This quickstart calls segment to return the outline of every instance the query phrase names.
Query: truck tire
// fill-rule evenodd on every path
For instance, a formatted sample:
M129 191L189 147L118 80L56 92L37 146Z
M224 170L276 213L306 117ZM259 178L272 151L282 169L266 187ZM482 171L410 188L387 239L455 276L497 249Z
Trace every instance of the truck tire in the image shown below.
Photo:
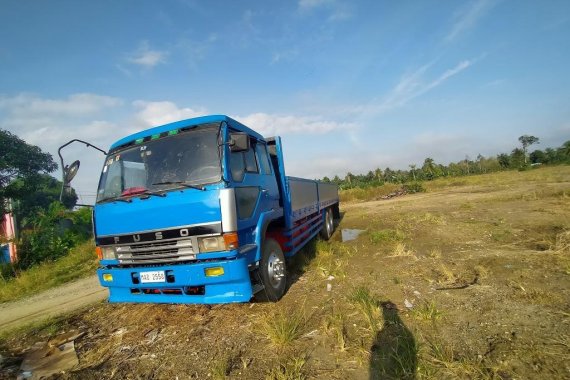
M322 228L320 232L320 235L323 240L329 240L331 237L334 231L334 221L332 212L331 208L327 208L325 212L323 224Z
M259 269L260 278L265 288L255 295L257 300L275 302L282 298L285 292L287 283L287 274L285 258L280 245L274 240L270 238L266 238L262 246L262 256L260 262Z

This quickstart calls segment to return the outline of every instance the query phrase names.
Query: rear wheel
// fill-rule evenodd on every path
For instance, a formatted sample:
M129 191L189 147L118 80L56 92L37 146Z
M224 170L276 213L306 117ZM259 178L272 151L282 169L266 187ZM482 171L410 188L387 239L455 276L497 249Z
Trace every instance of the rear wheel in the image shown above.
M334 221L332 212L331 208L327 208L325 212L324 221L323 226L320 232L320 234L321 238L325 240L329 240L331 237L334 231Z
M275 240L268 238L264 241L262 248L262 256L260 261L259 270L260 278L264 286L263 290L256 294L256 298L273 302L277 301L285 294L287 279L287 274L285 258L280 246Z

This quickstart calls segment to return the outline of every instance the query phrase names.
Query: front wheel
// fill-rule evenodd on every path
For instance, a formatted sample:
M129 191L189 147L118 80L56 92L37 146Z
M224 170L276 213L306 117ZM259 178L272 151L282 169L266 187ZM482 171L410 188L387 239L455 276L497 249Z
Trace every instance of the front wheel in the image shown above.
M285 294L287 279L287 274L285 258L279 244L274 239L266 238L262 246L262 256L260 261L259 272L264 288L256 296L256 298L266 299L267 301L276 302Z
M331 237L334 231L334 222L332 210L331 208L327 208L325 212L324 221L320 234L321 238L325 240L329 240Z

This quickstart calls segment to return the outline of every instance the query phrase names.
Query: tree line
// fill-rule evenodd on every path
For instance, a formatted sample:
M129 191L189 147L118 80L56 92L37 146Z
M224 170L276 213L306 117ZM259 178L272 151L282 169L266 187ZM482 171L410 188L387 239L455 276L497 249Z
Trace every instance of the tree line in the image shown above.
M47 260L51 260L64 255L74 246L90 238L91 232L91 211L87 208L72 211L77 201L77 195L72 188L63 194L61 203L59 199L62 182L51 176L58 166L50 154L42 151L39 147L31 145L8 131L0 129L0 216L10 212L14 217L18 233L15 240L18 250L18 262L14 265L1 265L0 276L4 278L14 275L18 271ZM5 243L6 238L0 235L0 243Z
M524 135L519 137L520 147L516 147L509 153L502 153L492 157L485 157L480 154L474 159L466 155L464 159L456 162L452 162L447 165L436 163L434 159L430 157L425 158L422 165L410 164L407 170L394 170L388 167L384 169L378 168L369 171L365 174L354 174L349 172L342 178L336 175L332 178L325 177L321 180L338 184L340 189L348 189L358 187L380 186L386 183L402 184L412 182L427 181L442 177L454 177L495 172L506 170L525 170L538 165L570 164L570 139L557 148L547 148L543 150L535 150L529 153L530 147L540 142L539 138L531 135Z

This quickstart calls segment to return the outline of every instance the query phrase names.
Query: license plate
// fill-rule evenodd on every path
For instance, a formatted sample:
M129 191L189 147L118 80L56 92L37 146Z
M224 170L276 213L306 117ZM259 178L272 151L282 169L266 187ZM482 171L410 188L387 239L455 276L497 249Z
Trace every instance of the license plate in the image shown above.
M141 283L148 283L165 282L165 272L163 271L152 271L148 272L140 272L140 279Z

